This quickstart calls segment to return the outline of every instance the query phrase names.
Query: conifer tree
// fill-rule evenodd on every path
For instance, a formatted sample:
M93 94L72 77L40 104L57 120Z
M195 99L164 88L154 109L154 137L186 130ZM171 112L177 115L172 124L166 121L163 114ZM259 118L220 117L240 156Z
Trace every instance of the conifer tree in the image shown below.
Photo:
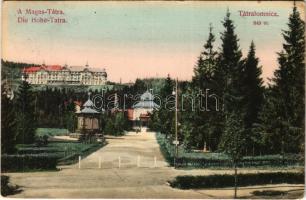
M242 65L241 59L242 55L238 42L239 40L235 32L235 27L233 22L230 17L229 9L223 22L223 25L225 29L223 33L221 33L221 37L222 45L219 60L219 64L217 70L218 75L221 82L221 88L223 88L222 94L224 102L224 110L227 112L239 112L237 111L242 108L240 104L242 99L241 97L242 93L241 89L243 76Z
M221 33L222 46L216 75L221 84L219 86L221 89L221 94L223 102L223 121L224 126L223 133L220 144L220 148L231 157L231 158L235 172L235 199L237 192L237 166L242 156L245 146L245 127L243 119L245 115L245 106L243 106L244 95L243 86L243 80L244 76L243 65L241 60L242 54L238 42L238 38L235 32L235 27L232 20L230 18L230 13L228 10L226 16L223 22L223 25L225 29L223 33Z
M219 83L218 88L220 89L219 93L222 98L223 104L223 111L224 115L223 118L224 124L226 124L227 116L239 116L232 113L237 113L243 117L245 112L245 111L242 105L244 97L243 90L242 91L244 73L243 70L243 66L241 60L242 55L241 51L239 47L237 35L235 33L235 27L232 20L230 18L230 14L227 10L226 16L223 22L223 25L225 29L223 33L221 33L222 46L219 58L219 62L216 69L216 79ZM223 137L227 137L226 135Z
M161 90L162 105L158 111L158 115L159 119L162 123L161 129L160 131L166 135L166 137L170 136L173 132L174 112L170 110L170 108L164 103L174 100L170 98L172 94L174 85L173 81L170 77L169 74L165 81L163 88Z
M196 65L194 69L194 75L192 80L192 84L193 90L195 94L201 94L203 99L205 99L204 95L207 89L213 91L214 91L216 87L216 82L214 78L215 70L217 62L217 53L214 49L214 45L215 37L212 31L214 29L210 23L209 31L209 35L207 40L204 45L204 49L199 57ZM211 119L215 113L210 112L211 110L208 106L204 106L206 110L200 109L199 104L204 102L196 102L196 106L195 113L185 113L185 115L194 115L185 118L192 121L188 124L188 128L192 125L195 130L192 134L192 137L197 138L193 141L197 141L199 142L195 145L199 148L203 147L204 148L208 147L210 150L211 144L211 137L215 131L215 127ZM214 105L214 102L210 101L206 105Z
M207 40L205 44L204 45L204 49L198 59L197 64L194 69L194 75L192 80L196 87L203 89L205 88L209 88L214 74L216 63L216 59L217 53L214 49L213 43L215 42L215 37L212 31L213 29L212 25L210 23L209 31L209 35Z
M258 116L260 111L262 107L263 97L263 81L261 77L262 72L261 67L258 66L258 59L255 54L255 45L252 40L250 47L247 57L244 63L244 78L243 82L244 94L244 99L243 103L245 106L245 115L244 119L247 137L248 144L245 146L254 153L256 147L258 149L258 144L260 140L260 136L254 132L253 132L252 128L254 127L254 123L258 123Z
M284 30L282 35L283 35L285 42L283 45L283 49L278 55L279 69L275 70L273 81L274 85L273 94L276 101L275 108L279 117L278 119L282 125L281 137L282 143L282 152L298 152L303 144L304 142L304 127L305 129L304 119L305 115L304 110L305 102L304 104L305 81L305 66L304 53L305 51L304 24L295 5L289 19L288 30Z
M36 125L34 109L34 103L32 89L28 82L27 81L23 81L21 85L19 87L17 93L16 106L18 114L17 117L17 123L18 133L17 137L19 143L27 143L25 144L33 143L35 138Z
M2 90L1 99L1 150L2 154L9 153L14 153L16 149L15 150L16 140L16 117L13 104L13 102L7 95L2 82L2 87L1 92Z

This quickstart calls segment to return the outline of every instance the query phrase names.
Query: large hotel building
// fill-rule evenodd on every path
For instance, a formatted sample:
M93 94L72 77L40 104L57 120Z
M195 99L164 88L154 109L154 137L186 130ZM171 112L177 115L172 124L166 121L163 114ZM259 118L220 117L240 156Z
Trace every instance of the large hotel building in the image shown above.
M66 65L62 66L58 65L48 65L44 65L24 68L23 71L22 80L25 80L31 84L44 85L44 84L59 85L65 84L66 85L105 85L107 80L107 74L104 68L100 70L95 68L89 68L88 63L83 67L79 67L73 66L69 67Z

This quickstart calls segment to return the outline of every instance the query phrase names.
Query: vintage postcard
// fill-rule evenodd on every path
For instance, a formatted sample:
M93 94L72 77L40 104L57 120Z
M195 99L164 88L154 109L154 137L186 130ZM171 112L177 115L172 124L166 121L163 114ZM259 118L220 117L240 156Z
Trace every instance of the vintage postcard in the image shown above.
M304 197L305 119L305 1L3 1L1 13L1 194L3 198L33 198L168 199L280 199L298 199Z

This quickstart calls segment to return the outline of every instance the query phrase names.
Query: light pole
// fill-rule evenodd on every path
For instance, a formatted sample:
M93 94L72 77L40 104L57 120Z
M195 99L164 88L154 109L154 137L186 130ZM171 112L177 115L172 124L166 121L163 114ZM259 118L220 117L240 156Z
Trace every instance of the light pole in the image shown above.
M176 77L175 86L175 91L172 92L175 94L175 142L174 140L175 148L174 163L174 167L176 167L176 160L178 156L178 143L179 145L178 138L178 99L177 101L178 95L178 80Z

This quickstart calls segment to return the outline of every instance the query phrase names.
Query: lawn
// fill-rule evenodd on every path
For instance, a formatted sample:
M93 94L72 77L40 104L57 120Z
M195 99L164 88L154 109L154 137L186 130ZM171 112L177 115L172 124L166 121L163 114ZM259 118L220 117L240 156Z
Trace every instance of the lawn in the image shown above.
M77 162L80 155L83 158L103 147L107 143L91 143L69 142L60 142L50 142L46 145L40 146L35 145L37 144L21 144L17 145L17 153L8 155L5 154L1 156L1 167L2 172L8 172L23 171L21 172L29 171L52 170L56 170L58 165L64 165L73 164Z
M83 143L76 141L47 141L42 142L37 142L33 144L20 144L16 145L17 151L15 154L5 155L7 154L1 156L2 167L2 171L6 172L21 171L27 171L50 170L56 170L58 165L65 165L72 164L77 162L80 155L83 159L84 158L93 152L101 148L106 144L105 142L101 143L97 142L93 143ZM57 128L38 128L36 131L36 136L41 137L45 136L52 137L56 135L67 135L68 131L67 129Z
M57 135L66 135L70 132L66 129L62 128L37 128L36 131L36 136L42 136L46 135L50 137Z
M49 142L47 145L43 146L39 146L39 147L34 144L23 144L17 145L18 153L19 154L43 154L50 155L58 157L59 164L71 164L77 162L78 156L82 156L82 158L83 158L102 147L106 144L102 143L91 143L69 142L60 142L56 141L58 142Z

